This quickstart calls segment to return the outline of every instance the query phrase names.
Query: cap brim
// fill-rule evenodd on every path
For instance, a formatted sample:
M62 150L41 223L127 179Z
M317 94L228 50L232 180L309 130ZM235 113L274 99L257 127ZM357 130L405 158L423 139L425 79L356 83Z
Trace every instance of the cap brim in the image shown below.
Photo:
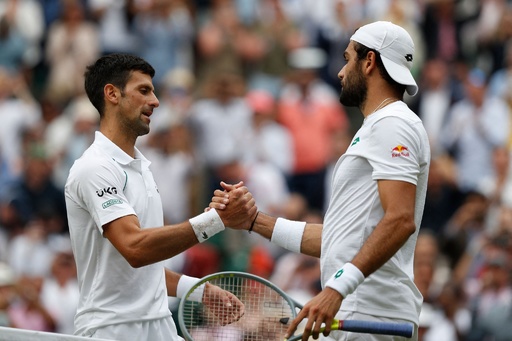
M381 58L386 69L391 78L400 84L406 85L406 90L409 95L412 96L416 95L418 91L418 87L409 69L408 68L397 64L381 54Z

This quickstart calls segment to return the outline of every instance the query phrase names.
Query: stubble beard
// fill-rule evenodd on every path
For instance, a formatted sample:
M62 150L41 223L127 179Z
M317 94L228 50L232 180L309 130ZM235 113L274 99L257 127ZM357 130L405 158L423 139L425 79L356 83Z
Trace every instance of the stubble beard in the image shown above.
M138 117L136 120L132 119L122 118L121 125L125 128L123 128L128 134L133 135L134 138L148 134L150 130L149 124L146 123L142 121L142 117Z

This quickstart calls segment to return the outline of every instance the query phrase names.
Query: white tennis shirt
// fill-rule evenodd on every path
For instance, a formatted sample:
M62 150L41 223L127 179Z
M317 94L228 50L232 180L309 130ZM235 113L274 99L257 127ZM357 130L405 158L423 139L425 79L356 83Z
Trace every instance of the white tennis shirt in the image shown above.
M165 278L163 265L158 263L134 269L103 235L103 225L123 216L136 215L142 228L163 226L163 216L161 199L149 167L150 163L136 148L134 160L100 132L96 132L95 141L74 164L70 172L65 188L65 194L72 246L77 264L80 297L75 322L76 335L90 335L96 328L109 325L156 319L172 315L168 308Z
M324 221L322 236L322 251L321 264L323 284L347 262L351 261L382 218L384 213L379 198L377 180L394 180L405 181L416 185L415 219L416 231L395 255L379 269L368 277L353 293L344 299L340 309L374 315L408 320L417 324L422 301L422 297L413 281L413 255L424 207L430 158L430 149L427 135L420 119L402 102L395 102L367 117L345 153L336 164L332 180L332 192L328 209Z

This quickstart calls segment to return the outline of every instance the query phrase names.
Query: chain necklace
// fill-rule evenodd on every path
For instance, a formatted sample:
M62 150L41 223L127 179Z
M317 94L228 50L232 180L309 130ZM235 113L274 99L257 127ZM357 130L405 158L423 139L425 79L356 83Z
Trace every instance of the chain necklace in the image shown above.
M398 100L391 97L387 97L389 98L385 98L368 116L376 112L377 110L381 109L387 105L388 105Z

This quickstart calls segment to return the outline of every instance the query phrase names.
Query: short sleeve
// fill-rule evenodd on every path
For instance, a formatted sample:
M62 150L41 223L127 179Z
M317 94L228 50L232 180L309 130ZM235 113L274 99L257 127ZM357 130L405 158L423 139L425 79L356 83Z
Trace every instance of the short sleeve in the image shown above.
M77 198L84 206L91 216L101 233L103 233L102 226L110 222L123 216L135 214L133 207L131 206L124 193L127 179L126 174L118 167L108 167L105 165L98 165L94 166L87 166L78 171L74 180L74 184L71 187L75 189Z
M408 122L404 119L394 116L389 116L376 121L373 125L371 130L368 160L373 169L372 176L373 180L396 180L405 181L416 185L420 171L421 157L422 153L421 146L421 139L413 123Z

